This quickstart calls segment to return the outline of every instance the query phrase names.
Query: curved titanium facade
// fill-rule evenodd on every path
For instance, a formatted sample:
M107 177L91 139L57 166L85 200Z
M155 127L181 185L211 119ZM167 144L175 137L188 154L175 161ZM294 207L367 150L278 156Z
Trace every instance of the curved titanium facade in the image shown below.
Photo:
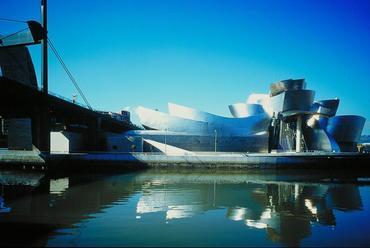
M316 101L312 104L311 111L314 112L319 113L317 114L324 115L330 117L331 117L335 116L339 105L339 99L329 99L331 100L326 100Z
M357 142L359 141L366 119L360 116L350 115L345 116L336 116L329 119L326 129L329 134L337 141L341 151L352 152L357 152Z
M267 152L268 142L268 134L264 132L257 135L243 136L219 136L215 137L214 134L203 135L188 133L171 132L152 130L132 130L124 133L123 135L133 140L136 140L136 138L147 139L166 144L189 151L209 151L230 152ZM148 152L157 151L153 148L144 143L144 151ZM121 142L122 138L119 139Z
M124 133L127 141L132 143L123 144L127 147L132 147L134 141L137 146L143 147L143 151L157 151L156 145L164 146L168 145L190 151L258 152L276 151L290 151L294 150L298 152L308 150L333 152L346 151L356 151L356 143L359 139L366 119L359 116L335 116L339 105L339 99L314 101L315 91L306 89L305 79L292 80L288 79L271 85L270 94L252 94L247 98L246 103L237 103L228 106L233 118L220 116L173 103L168 104L169 114L141 107L136 108L136 112L143 126L150 130ZM145 143L144 140L151 140L152 144Z
M231 114L232 114L233 117L238 118L247 117L249 116L261 114L265 112L261 104L252 104L240 103L236 103L228 106Z
M304 128L303 133L304 138L306 143L307 149L311 151L319 151L336 152L340 152L340 148L334 138L323 129L319 128L312 128L308 126Z
M165 130L175 132L189 132L199 134L208 133L208 123L199 121L191 120L180 118L161 112L139 106L135 110L142 124L143 125L151 129L160 130Z
M338 142L357 142L360 138L365 122L366 119L360 116L352 115L345 115L341 116L337 116L333 117L328 120L327 129L328 133L332 135Z
M299 90L304 90L306 87L306 83L304 79L297 79L295 80L291 79L287 79L289 80L284 80L274 83L270 85L270 95L273 96L274 96L286 91Z
M208 133L211 134L216 131L218 135L223 136L245 136L264 131L267 131L270 120L266 114L261 114L253 116L241 118L231 118L219 116L187 107L171 103L168 103L170 116L176 116L176 117L198 121L207 122L208 124Z
M310 112L311 107L313 103L314 99L315 92L311 90L293 90L291 91L286 91L281 94L271 97L271 106L274 112L282 112L280 113L288 112L291 114L307 113Z

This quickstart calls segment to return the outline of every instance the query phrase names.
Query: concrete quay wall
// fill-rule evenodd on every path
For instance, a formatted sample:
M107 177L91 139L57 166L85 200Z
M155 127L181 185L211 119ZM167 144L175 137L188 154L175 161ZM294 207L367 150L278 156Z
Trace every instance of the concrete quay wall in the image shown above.
M241 153L198 153L194 155L166 155L158 153L88 153L56 154L45 155L35 151L8 151L0 150L0 166L7 166L13 168L21 168L29 165L33 165L50 170L62 171L67 170L84 170L95 171L104 170L108 171L113 170L120 170L150 168L197 168L244 169L325 169L368 170L370 163L370 154L350 153L278 153L274 154L260 153L251 154Z
M90 153L86 154L60 154L51 155L49 159L50 166L56 168L76 167L85 168L123 168L214 168L237 169L290 169L294 168L317 169L365 169L369 167L370 158L369 154L348 153L336 154L243 154L239 153L231 154L225 153L217 154L200 154L192 155L170 156L161 154L141 153Z
M29 169L32 170L36 169L39 170L44 170L46 167L46 163L47 165L45 158L41 155L39 151L26 151L14 150L0 149L0 169L21 170Z

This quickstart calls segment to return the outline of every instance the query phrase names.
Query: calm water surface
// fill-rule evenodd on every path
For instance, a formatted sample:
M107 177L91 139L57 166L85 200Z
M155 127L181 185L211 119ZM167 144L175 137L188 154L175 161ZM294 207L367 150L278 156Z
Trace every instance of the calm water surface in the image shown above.
M337 176L306 172L278 173L215 172L167 171L150 170L141 172L115 175L84 175L52 176L36 172L31 173L8 171L0 171L1 194L0 201L0 245L79 246L280 246L370 246L370 177L361 177Z

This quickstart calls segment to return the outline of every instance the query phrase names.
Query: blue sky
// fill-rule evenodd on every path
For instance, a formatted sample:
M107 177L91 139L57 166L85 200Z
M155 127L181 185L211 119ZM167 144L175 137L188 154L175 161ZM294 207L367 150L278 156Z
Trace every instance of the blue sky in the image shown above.
M155 1L151 0L113 1L49 0L49 35L82 88L93 107L104 110L118 111L127 106L141 105L166 111L168 101L174 102L218 114L228 116L228 104L244 101L250 93L268 93L269 83L288 78L305 78L309 89L316 90L316 99L341 98L338 114L358 114L370 119L369 93L370 89L370 0L337 1L327 0L294 1L180 0ZM40 0L0 0L0 17L40 20ZM76 92L52 54L50 54L50 90L69 98ZM22 25L0 22L0 33L6 33L19 29ZM35 64L39 67L40 47L33 46L31 50ZM370 133L369 123L364 133Z

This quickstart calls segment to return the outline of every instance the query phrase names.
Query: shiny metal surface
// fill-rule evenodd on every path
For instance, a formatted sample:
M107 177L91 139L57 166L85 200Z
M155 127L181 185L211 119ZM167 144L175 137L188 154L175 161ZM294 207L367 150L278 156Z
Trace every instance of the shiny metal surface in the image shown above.
M272 84L270 94L252 94L247 98L246 103L236 103L228 106L233 118L219 116L192 108L172 103L168 104L169 114L140 107L136 111L141 122L147 129L155 129L148 131L140 131L134 134L126 133L128 135L139 137L190 151L214 151L217 145L217 151L233 151L264 152L273 149L281 151L292 151L296 142L296 150L339 152L344 151L355 151L357 142L361 134L366 119L359 116L335 116L339 105L339 99L334 99L314 101L315 91L306 89L306 84L304 79L293 80L289 79ZM297 128L297 118L302 119L302 128ZM298 131L302 131L302 139L296 139Z
M292 91L287 91L275 96L271 97L271 107L274 112L290 112L293 114L305 113L310 112L311 107L313 103L315 92L311 90L290 90Z
M319 128L312 128L308 126L304 128L303 133L304 139L308 150L311 151L321 151L336 152L340 152L340 148L334 138L323 129Z
M283 92L293 90L303 90L306 88L306 84L305 79L286 79L288 80L284 80L271 84L270 87L270 94L271 96L275 96Z
M208 123L208 133L212 134L216 131L218 135L223 136L244 136L249 135L267 130L270 120L269 116L265 114L261 114L242 118L230 118L216 115L184 106L172 103L169 103L168 106L170 115L181 118L192 120L206 122Z
M326 100L316 101L312 104L311 111L319 114L324 115L331 117L335 116L339 105L339 99L328 99L330 100Z
M334 137L337 142L358 142L362 132L366 119L363 117L355 115L343 115L341 116L337 116L333 117L328 120L327 131L330 134Z
M307 126L311 128L319 129L323 129L326 130L327 123L328 121L328 117L324 116L324 117L318 114L314 114L310 116L307 116L306 123Z
M255 135L243 136L219 136L215 139L214 134L207 134L203 135L187 133L168 132L164 131L150 130L130 130L122 134L126 137L139 137L170 145L174 147L190 151L214 151L216 146L216 150L219 152L267 152L268 142L268 132L263 132ZM156 151L151 147L144 145L144 152Z
M160 130L164 130L176 132L188 132L196 134L203 134L208 132L208 123L200 121L185 119L174 116L161 112L150 109L140 106L135 109L135 111L143 125L151 129Z
M176 104L169 103L169 114L141 107L136 108L136 112L143 126L156 130L136 131L130 131L123 134L126 137L139 137L161 143L170 145L174 147L191 151L212 151L216 150L222 152L266 152L268 145L268 135L267 131L270 120L269 116L264 113L243 118L229 118L215 115ZM146 145L143 149L148 152L153 150L150 146ZM259 104L259 111L263 110Z
M265 112L261 104L252 104L240 103L236 103L228 106L231 113L233 117L238 118L247 117L249 116L261 114Z

